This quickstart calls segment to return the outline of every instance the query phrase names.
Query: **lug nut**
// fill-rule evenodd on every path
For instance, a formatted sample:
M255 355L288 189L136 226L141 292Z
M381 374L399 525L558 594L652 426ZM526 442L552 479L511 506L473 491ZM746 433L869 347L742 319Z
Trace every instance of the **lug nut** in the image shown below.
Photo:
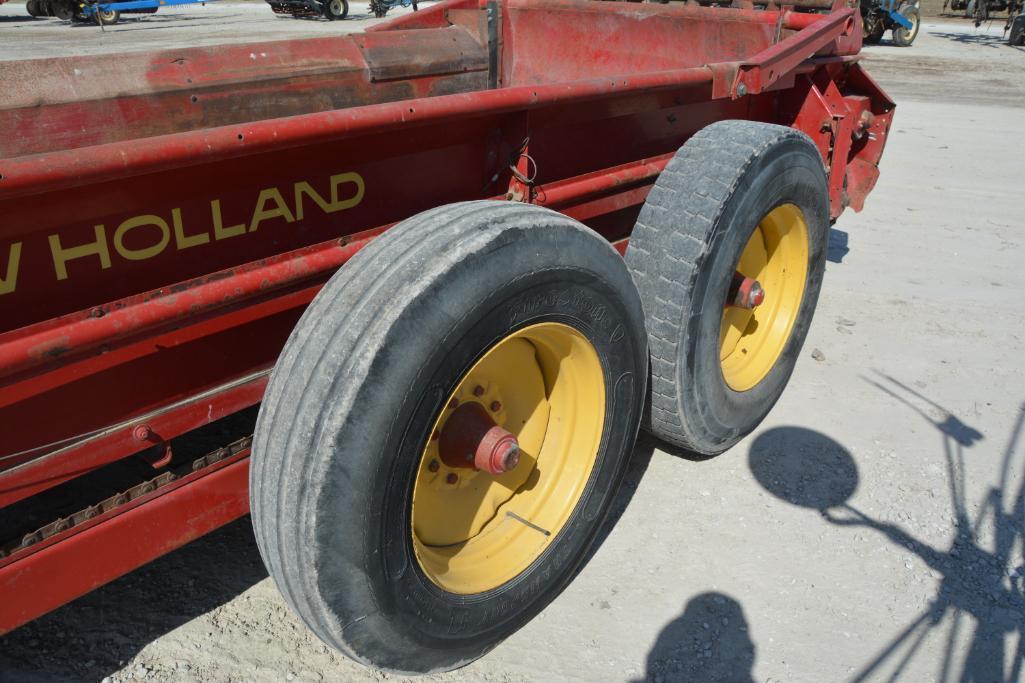
M452 398L449 403L447 407L449 410L456 408L459 404L459 402L457 398Z
M429 471L433 473L438 471L440 467L440 463L436 459L432 459L428 466Z
M502 406L502 405L498 400L494 401L490 404L490 408L492 412L497 412L501 410Z
M485 392L484 387L478 385L474 387L473 392L474 396L479 397L483 396Z
M152 435L152 431L148 425L142 424L144 425L139 425L134 429L133 434L134 438L139 441L145 441L149 440Z
M458 475L454 473L449 473L446 478L446 483L453 485L458 482Z

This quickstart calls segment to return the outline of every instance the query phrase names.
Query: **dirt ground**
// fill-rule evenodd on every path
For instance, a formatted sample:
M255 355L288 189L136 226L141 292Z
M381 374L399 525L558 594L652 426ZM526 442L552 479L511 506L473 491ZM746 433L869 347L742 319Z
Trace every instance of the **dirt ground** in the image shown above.
M543 614L479 662L430 681L756 681L760 683L854 681L959 681L986 683L1020 681L1025 667L1025 433L1025 285L1022 186L1025 158L1021 135L1025 97L1025 51L1000 43L999 22L979 32L968 24L927 23L910 50L884 45L865 50L868 68L900 105L878 185L862 214L843 214L832 234L826 282L814 325L789 389L767 420L750 438L720 457L696 461L664 450L642 437L611 525L581 575ZM245 518L0 639L0 680L359 681L390 678L354 664L319 643L286 608L262 566ZM12 47L10 24L0 24L0 53L7 57ZM113 35L62 26L64 34L104 40ZM318 33L331 24L296 22ZM234 13L228 4L194 9Z

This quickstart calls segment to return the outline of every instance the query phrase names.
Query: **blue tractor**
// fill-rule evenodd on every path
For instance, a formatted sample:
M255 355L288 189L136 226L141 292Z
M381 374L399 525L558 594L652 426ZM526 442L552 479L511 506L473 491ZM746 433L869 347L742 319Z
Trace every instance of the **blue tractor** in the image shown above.
M892 31L892 43L898 46L906 47L911 45L917 36L920 28L919 0L862 0L860 7L863 25L863 41L867 44L878 44L887 30Z

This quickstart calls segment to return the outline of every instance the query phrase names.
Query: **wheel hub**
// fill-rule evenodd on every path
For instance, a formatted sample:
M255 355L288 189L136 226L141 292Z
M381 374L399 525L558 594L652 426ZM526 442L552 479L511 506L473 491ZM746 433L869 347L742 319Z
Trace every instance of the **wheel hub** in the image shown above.
M452 593L471 594L491 590L514 578L542 555L570 517L587 485L601 444L605 415L605 382L601 364L592 344L577 330L561 323L547 322L526 327L495 343L460 380L447 399L439 402L440 414L427 434L412 494L411 519L413 545L420 568L438 586Z
M445 423L440 434L439 452L442 461L446 466L454 468L472 468L494 474L501 474L515 468L520 459L519 443L514 435L496 424L484 406L475 401L469 401L457 407Z

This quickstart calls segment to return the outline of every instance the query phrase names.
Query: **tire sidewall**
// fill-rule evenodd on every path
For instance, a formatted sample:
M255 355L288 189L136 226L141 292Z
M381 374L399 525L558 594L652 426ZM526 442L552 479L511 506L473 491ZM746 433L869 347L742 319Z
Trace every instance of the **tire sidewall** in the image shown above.
M781 144L781 152L768 159L764 156L753 162L723 208L713 232L709 259L702 268L695 286L695 306L685 324L685 359L677 367L680 400L697 406L707 428L718 434L732 434L725 444L715 444L715 450L722 450L740 439L748 431L745 425L756 424L768 413L785 388L811 323L824 273L829 218L828 193L820 159L805 140L790 139ZM723 377L719 352L722 307L737 262L759 221L773 209L784 204L795 204L803 213L808 229L808 265L803 297L789 337L773 367L761 381L749 390L738 392L731 389Z
M361 452L368 485L362 496L341 495L336 485L323 485L317 504L318 528L326 535L360 515L358 539L366 563L360 568L345 567L339 538L318 538L315 562L320 591L335 614L367 614L366 618L345 626L342 638L349 650L367 654L367 647L351 647L352 643L376 643L377 653L365 662L380 668L403 671L447 670L479 657L534 616L568 583L593 541L624 472L636 436L646 372L646 342L639 302L623 301L621 286L632 286L625 267L618 269L619 287L604 281L601 274L556 265L552 256L559 249L610 249L556 225L542 233L548 245L509 229L501 233L486 251L458 263L439 284L447 293L432 306L410 307L391 330L391 343L414 338L416 345L405 344L402 361L384 352L376 361L360 404L381 406L402 395L399 409L365 417L365 432L384 434L375 449ZM413 552L409 512L413 483L424 445L440 409L466 371L493 345L516 330L541 322L562 322L575 328L591 342L601 359L606 386L605 429L595 467L575 511L552 543L529 568L505 585L481 595L461 596L442 591L423 574ZM346 456L369 443L334 443L324 482L344 482L354 471ZM482 273L491 291L482 297Z

